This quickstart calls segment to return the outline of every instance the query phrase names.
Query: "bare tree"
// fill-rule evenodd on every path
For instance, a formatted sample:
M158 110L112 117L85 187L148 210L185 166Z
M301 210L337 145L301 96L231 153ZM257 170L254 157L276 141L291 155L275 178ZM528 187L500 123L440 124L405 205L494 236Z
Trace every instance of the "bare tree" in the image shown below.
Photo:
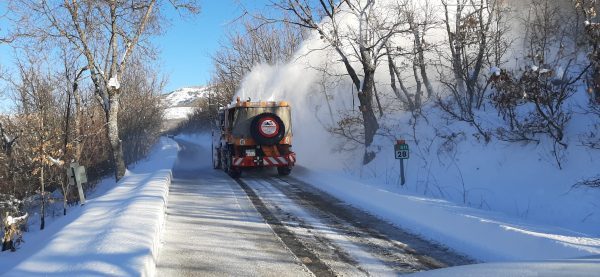
M272 3L274 6L288 14L290 18L279 19L317 32L325 43L337 54L351 80L353 85L358 92L357 96L360 104L359 109L361 114L362 132L362 143L366 146L362 163L367 164L375 157L375 152L369 148L379 127L379 123L375 113L373 100L377 96L375 86L375 73L381 58L386 56L386 46L392 37L399 33L408 31L402 27L406 24L404 17L399 13L395 3L389 7L372 0L347 0L341 1L321 0L314 3L298 0L286 0ZM353 20L358 24L347 24L346 20ZM344 128L345 124L341 124L339 128ZM343 129L338 133L346 133ZM355 137L354 133L349 136Z
M303 35L300 28L289 23L277 24L266 24L253 18L245 17L233 23L240 25L241 30L235 29L227 34L225 41L221 43L221 47L212 57L214 70L211 82L212 92L211 99L213 107L224 106L231 101L245 75L250 72L255 65L263 63L272 65L289 61L302 41ZM211 113L216 114L216 110L212 108Z
M43 41L59 39L67 41L81 54L86 63L90 78L94 88L94 93L105 113L107 136L111 147L116 179L120 179L125 174L125 164L123 156L122 144L119 134L118 116L120 108L121 87L120 82L127 69L133 52L138 47L150 54L151 50L148 38L152 35L158 33L161 27L161 10L172 4L176 7L184 9L194 13L198 11L195 0L181 1L138 0L126 1L109 0L105 1L81 0L67 0L60 2L29 0L12 0L12 9L20 15L17 21L17 33L33 36Z
M123 140L124 156L126 163L129 164L146 156L158 138L163 120L163 115L164 109L161 101L160 94L164 87L165 82L151 66L142 63L140 59L135 59L130 68L123 76L121 89L123 94L121 100L123 104L128 108L123 110L119 115L120 136Z
M79 84L84 74L87 70L87 66L80 65L77 52L69 50L69 45L63 45L61 53L63 65L64 83L64 89L66 96L66 104L64 118L63 152L65 156L64 170L67 171L70 165L69 158L73 161L78 161L81 155L82 143L81 145L82 135L82 129L81 125L83 114L83 110ZM66 215L70 192L69 178L66 173L61 183L61 188L63 192L63 215ZM74 101L75 107L72 106ZM73 118L73 123L70 119Z
M506 32L505 28L496 25L504 23L499 19L506 11L507 3L499 0L458 0L454 1L442 0L444 15L443 23L445 27L448 40L447 44L448 54L441 52L439 56L442 60L437 67L440 74L440 81L450 93L450 97L446 99L438 98L438 105L453 119L466 122L475 127L479 133L486 141L490 141L490 135L478 122L474 113L474 109L480 109L483 105L485 93L489 85L483 73L485 67L499 66L496 64L489 64L489 62L500 62L509 44L505 42L503 36ZM450 67L446 68L446 60ZM450 79L446 75L452 76Z
M408 108L412 113L418 112L421 107L423 96L423 86L425 87L426 95L429 99L433 94L433 87L427 72L427 63L425 59L425 53L430 48L424 38L428 31L436 27L435 20L435 11L429 0L416 3L407 1L398 6L399 12L405 16L409 27L407 36L396 40L403 41L412 41L413 46L403 47L398 46L393 47L391 43L386 44L386 49L392 90L395 94ZM414 93L411 93L405 84L402 72L411 72L414 82ZM399 66L397 62L397 58L404 58L401 62L405 66Z

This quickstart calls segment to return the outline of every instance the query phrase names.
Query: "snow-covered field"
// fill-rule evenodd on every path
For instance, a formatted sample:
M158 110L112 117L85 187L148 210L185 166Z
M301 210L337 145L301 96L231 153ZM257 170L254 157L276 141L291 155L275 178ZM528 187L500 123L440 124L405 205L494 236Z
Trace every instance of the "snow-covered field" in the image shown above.
M117 184L111 179L105 179L84 206L70 209L67 216L57 218L42 231L27 232L21 249L14 253L5 252L0 254L0 274L8 276L29 276L49 274L67 276L139 276L154 275L155 265L159 244L159 237L164 222L168 189L171 178L171 169L177 156L178 145L170 139L162 138L147 159L139 162L128 170L125 177Z
M165 109L165 113L164 116L165 120L176 120L187 119L188 115L190 115L194 112L195 108L191 107L169 107Z

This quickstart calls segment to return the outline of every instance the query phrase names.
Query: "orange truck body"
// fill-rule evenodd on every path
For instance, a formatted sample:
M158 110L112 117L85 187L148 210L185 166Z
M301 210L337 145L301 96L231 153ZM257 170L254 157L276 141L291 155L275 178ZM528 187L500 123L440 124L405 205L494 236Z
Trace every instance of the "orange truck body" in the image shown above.
M234 178L239 178L243 169L263 167L276 167L280 175L288 175L296 162L296 154L291 150L292 142L291 108L287 102L254 102L246 101L242 102L238 99L236 103L220 110L217 121L217 129L213 131L213 165L215 169L221 168Z

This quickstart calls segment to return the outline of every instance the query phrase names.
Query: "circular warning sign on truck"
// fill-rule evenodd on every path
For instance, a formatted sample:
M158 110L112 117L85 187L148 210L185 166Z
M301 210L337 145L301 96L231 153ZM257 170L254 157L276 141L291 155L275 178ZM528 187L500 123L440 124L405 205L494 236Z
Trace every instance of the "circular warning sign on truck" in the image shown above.
M273 113L263 113L258 115L253 118L250 127L250 131L252 136L256 141L258 145L274 145L280 143L284 136L286 131L286 127L284 123L279 116Z
M259 133L263 136L269 138L277 136L277 135L279 131L279 125L274 118L270 117L263 117L259 122Z

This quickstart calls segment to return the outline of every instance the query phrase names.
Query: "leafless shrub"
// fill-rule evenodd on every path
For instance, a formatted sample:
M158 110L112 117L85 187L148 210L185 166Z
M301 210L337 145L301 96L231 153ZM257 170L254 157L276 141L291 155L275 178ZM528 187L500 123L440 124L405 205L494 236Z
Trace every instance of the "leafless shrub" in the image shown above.
M499 127L496 132L497 138L507 141L540 142L540 135L548 136L553 142L553 152L557 165L561 168L561 153L568 146L565 140L565 128L571 118L572 111L567 107L567 100L575 93L578 84L584 73L571 73L572 69L586 71L576 64L578 50L575 36L571 36L572 23L564 23L570 17L562 11L560 6L549 1L541 1L533 0L531 10L523 20L525 27L524 45L526 50L521 62L527 65L522 68L510 70L502 69L496 69L489 80L494 90L490 97L491 102L505 121L507 126Z
M121 100L124 107L119 114L120 136L123 140L123 151L126 164L130 164L146 156L151 148L155 143L160 134L160 129L162 122L164 110L159 96L164 86L164 81L158 77L156 72L138 62L133 64L123 79L122 89L123 93Z
M590 63L588 67L589 71L586 77L588 86L587 91L589 98L588 104L584 112L594 116L600 120L600 22L598 12L600 9L600 2L593 0L573 0L576 10L585 20L585 21L579 30L583 29L585 34L584 41L585 48ZM592 149L600 150L600 123L597 123L592 126L591 130L587 133L580 135L580 140L583 145Z
M585 32L585 42L587 46L588 57L590 62L591 69L588 75L588 86L589 84L588 92L590 95L590 105L600 105L600 21L599 23L600 16L598 12L600 9L600 3L596 0L572 0L578 13L582 15L585 20L583 28Z
M544 69L540 70L526 69L518 77L504 71L491 79L495 90L491 97L493 103L503 118L509 124L507 128L499 128L497 133L500 139L510 141L531 141L540 142L536 135L545 134L552 138L554 142L565 148L568 146L564 141L564 129L571 117L570 112L565 109L565 101L574 94L576 88L573 81L563 76L559 79L551 70Z
M600 123L595 123L586 133L580 134L579 138L582 145L595 150L600 150ZM600 105L594 104L591 100L588 104L587 108L584 112L591 115L597 117L595 118L600 119Z
M486 0L484 1L458 0L455 4L445 0L441 2L445 12L443 21L449 41L443 50L439 52L440 61L436 67L440 76L439 80L445 90L449 93L449 97L438 97L436 104L453 120L465 122L476 128L480 136L487 142L491 140L490 132L486 130L478 120L474 110L482 109L489 84L483 70L504 63L504 56L512 42L506 38L508 30L507 17L509 10L505 1Z
M341 150L352 150L363 144L364 140L364 129L362 128L363 120L360 114L356 111L341 111L339 115L340 119L336 121L336 125L331 126L328 131L349 141Z

